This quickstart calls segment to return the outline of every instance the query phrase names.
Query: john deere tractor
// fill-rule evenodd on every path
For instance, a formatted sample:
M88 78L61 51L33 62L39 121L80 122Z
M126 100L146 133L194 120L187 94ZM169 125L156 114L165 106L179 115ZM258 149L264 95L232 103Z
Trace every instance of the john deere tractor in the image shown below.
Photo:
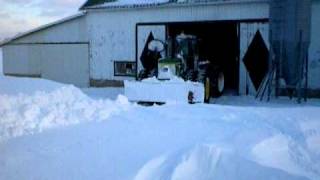
M212 59L199 59L199 39L195 36L182 33L171 40L169 39L167 43L157 39L151 40L147 45L147 51L140 58L144 69L139 72L138 79L141 80L151 77L158 77L159 82L172 79L175 77L179 77L187 81L202 83L204 86L204 102L209 102L210 97L217 97L222 95L224 88L224 74L218 63ZM161 56L166 49L167 54L165 58Z

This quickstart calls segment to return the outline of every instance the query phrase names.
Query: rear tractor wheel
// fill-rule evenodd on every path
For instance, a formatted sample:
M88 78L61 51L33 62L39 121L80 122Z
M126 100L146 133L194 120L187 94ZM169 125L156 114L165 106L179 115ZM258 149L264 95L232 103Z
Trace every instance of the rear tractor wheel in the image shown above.
M210 81L209 77L206 77L205 80L204 84L205 88L204 101L205 103L209 103L211 95L210 94Z
M215 74L217 75L207 76L204 81L205 91L205 96L204 101L205 103L209 103L210 99L210 97L220 97L223 93L225 85L225 81L224 74L222 71L219 71L219 72Z
M225 81L224 74L223 72L219 72L218 75L217 79L216 80L216 85L215 90L213 95L215 96L213 97L220 97L223 93L225 85Z

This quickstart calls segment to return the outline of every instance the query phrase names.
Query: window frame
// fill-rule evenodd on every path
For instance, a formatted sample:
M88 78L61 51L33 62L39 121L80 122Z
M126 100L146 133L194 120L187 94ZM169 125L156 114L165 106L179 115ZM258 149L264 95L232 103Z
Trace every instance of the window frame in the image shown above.
M137 65L135 61L127 61L129 60L125 61L120 60L118 61L114 61L114 76L125 77L136 77L136 73ZM132 74L121 74L117 73L117 64L129 64L133 65L134 68L132 70Z

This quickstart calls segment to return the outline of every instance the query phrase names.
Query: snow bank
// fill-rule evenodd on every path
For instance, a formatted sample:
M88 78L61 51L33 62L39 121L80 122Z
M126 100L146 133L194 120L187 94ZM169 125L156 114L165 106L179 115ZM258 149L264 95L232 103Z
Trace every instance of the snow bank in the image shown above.
M161 106L144 107L130 105L126 97L120 96L116 101L91 99L75 87L38 79L0 77L0 139L7 141L0 141L0 179L20 180L26 178L37 180L47 179L76 180L99 179L126 180L134 179L139 180L159 179L166 180L194 179L201 180L213 179L238 180L258 179L263 180L272 179L315 180L320 180L320 140L319 101L300 105L293 102L280 104L262 103L247 97L232 98L231 100L221 99L228 105L186 104L169 104ZM68 126L72 124L79 124L76 126ZM23 136L28 134L33 136Z
M110 107L103 103L106 109L99 109L97 101L91 101L76 92L65 93L66 90L62 90L66 96L71 98L65 102L53 104L48 103L43 109L44 111L51 107L56 112L63 111L63 118L71 117L92 122L63 128L57 128L30 136L25 136L10 139L0 143L0 179L20 180L26 177L36 180L46 179L51 180L57 179L66 180L75 179L79 180L96 179L128 180L155 179L169 180L174 179L195 179L200 180L213 179L240 180L255 179L264 180L271 179L316 180L320 179L320 149L317 143L320 137L319 106L266 107L242 106L211 105L199 104L194 105L180 104L172 104L161 106L146 107L138 106L128 106L125 98L120 102L110 102ZM85 112L81 102L78 109L76 101L87 103L86 108L94 109L98 113ZM120 108L130 107L121 111L112 110L114 105ZM14 114L20 112L15 109L9 109ZM53 92L51 99L60 96ZM115 116L108 116L109 112L118 114ZM108 117L107 121L98 122L94 120L102 120ZM97 114L107 111L105 115ZM74 95L76 99L70 100ZM44 118L36 116L39 120ZM66 105L68 101L72 105Z
M297 104L285 108L276 106L265 108L266 107L254 108L249 105L237 108L229 106L220 107L220 106L213 107L213 111L201 111L186 109L183 114L175 108L175 113L187 119L194 113L204 124L208 112L211 112L210 118L215 125L211 130L207 137L198 141L209 143L209 145L197 145L187 150L183 149L162 155L147 162L138 172L135 180L146 179L245 179L312 179L316 180L320 178L320 148L318 144L320 139L320 122L318 117L319 107L309 106L298 106ZM195 122L190 122L195 129L202 131L206 131L206 127L199 128ZM180 116L171 115L173 119L177 120ZM196 136L193 130L188 137ZM178 130L175 135L179 134Z
M37 92L51 92L65 86L61 84L53 81L43 79L33 78L19 78L7 76L0 76L0 94L3 95L10 95L15 96L19 94L29 95L33 95Z
M281 169L292 174L301 175L308 177L313 177L311 178L316 179L320 173L320 165L317 159L313 159L312 154L308 152L308 148L304 148L302 145L291 139L282 135L276 135L265 140L256 145L252 150L255 160L261 164L270 167Z
M311 152L319 156L320 158L320 121L318 118L318 120L303 122L300 123L300 126L303 133L306 139L306 145Z
M114 102L110 100L95 100L91 99L85 95L77 88L71 85L64 85L45 80L22 78L14 78L0 77L0 140L23 135L26 134L31 134L52 128L74 124L93 120L98 121L106 120L113 114L118 113L128 108L129 104L127 100L124 96L119 96L117 100Z
M167 156L163 156L150 161L141 169L135 178L135 180L177 180L211 180L215 179L222 180L233 180L235 179L240 180L257 179L262 180L279 179L302 180L307 180L307 178L292 175L280 170L262 166L254 162L241 157L229 150L220 148L213 145L197 145L189 150L176 153Z

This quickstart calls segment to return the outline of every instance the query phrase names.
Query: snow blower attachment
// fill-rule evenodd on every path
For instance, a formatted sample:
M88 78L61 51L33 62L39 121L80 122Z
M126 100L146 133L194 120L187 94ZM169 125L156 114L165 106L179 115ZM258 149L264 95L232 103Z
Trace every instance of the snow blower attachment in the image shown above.
M211 96L217 97L221 95L224 89L224 75L219 65L211 63L207 60L200 60L198 50L198 40L195 36L182 34L181 34L176 37L174 42L169 43L165 43L160 40L154 39L152 34L149 35L146 46L140 58L142 64L144 69L139 72L138 77L138 81L125 81L125 94L130 101L141 102L155 102L159 103L174 102L179 102L198 103L209 102ZM168 57L162 58L161 53L170 45L174 48L167 48L170 49L175 49L174 53L170 52L167 54L174 54L174 57Z

